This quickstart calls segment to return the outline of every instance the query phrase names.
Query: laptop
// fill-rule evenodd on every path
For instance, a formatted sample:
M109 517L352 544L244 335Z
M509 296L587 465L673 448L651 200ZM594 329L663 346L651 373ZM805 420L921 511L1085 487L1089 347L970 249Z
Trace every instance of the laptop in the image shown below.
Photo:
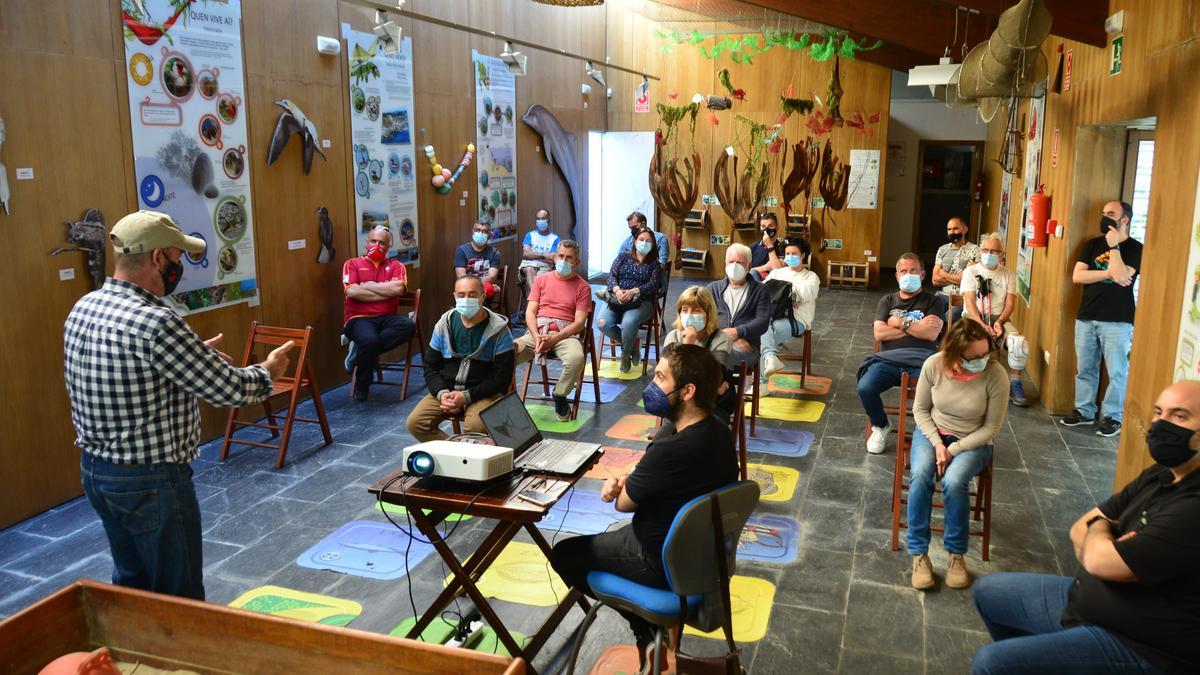
M551 439L544 439L520 398L513 392L499 399L480 413L483 423L498 446L514 448L514 470L526 470L565 476L573 475L586 463L603 451L601 444Z

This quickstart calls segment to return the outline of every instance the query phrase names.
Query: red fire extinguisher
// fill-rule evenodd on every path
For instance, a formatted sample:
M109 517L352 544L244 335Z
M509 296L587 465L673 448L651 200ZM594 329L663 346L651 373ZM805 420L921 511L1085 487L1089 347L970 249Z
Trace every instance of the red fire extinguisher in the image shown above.
M1032 230L1032 237L1029 241L1030 247L1047 247L1047 223L1050 213L1050 199L1044 192L1044 185L1039 185L1038 189L1030 198L1029 226Z
M977 203L982 203L984 199L984 189L985 185L982 171L976 179L973 191L973 200Z

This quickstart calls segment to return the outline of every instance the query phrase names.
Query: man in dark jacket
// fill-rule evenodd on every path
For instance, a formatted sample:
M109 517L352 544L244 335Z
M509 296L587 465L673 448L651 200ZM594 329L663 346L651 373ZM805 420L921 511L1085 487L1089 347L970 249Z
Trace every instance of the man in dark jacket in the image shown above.
M456 303L455 308L445 313L437 322L424 356L424 373L429 392L416 406L407 419L407 429L420 442L447 438L439 428L441 422L453 415L464 415L464 431L487 433L478 414L507 391L514 374L515 356L512 337L505 318L483 306L485 295L483 283L478 277L467 275L456 280L454 292Z
M751 257L749 248L741 244L733 244L726 250L726 278L708 284L717 306L720 329L735 343L732 353L734 367L743 362L752 367L759 355L761 337L769 327L771 318L770 296L765 286L748 275Z

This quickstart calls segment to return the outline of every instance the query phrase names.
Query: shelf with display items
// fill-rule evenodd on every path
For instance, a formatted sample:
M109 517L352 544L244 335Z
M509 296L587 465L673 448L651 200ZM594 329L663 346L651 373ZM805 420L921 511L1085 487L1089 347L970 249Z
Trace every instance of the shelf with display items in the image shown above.
M685 247L680 250L680 256L681 266L683 269L704 270L707 268L707 261L709 253L708 249L701 249L693 247Z
M708 209L696 209L690 211L683 222L683 226L687 228L703 229L707 229L711 227L711 218Z
M866 290L869 285L870 267L868 263L863 262L829 261L828 266L828 275L827 284L829 288L838 288Z

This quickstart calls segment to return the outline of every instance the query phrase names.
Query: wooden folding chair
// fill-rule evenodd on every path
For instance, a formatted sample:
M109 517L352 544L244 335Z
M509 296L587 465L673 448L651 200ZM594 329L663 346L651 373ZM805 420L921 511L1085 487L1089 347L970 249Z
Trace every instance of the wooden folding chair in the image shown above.
M803 341L803 346L802 351L799 355L782 351L778 351L778 356L782 362L799 362L801 365L800 378L801 376L801 387L805 386L807 376L812 374L811 370L812 366L812 338L811 329L806 329L802 337Z
M228 457L230 446L235 443L278 450L276 466L282 469L294 422L320 423L326 446L332 444L333 440L311 363L307 359L307 348L312 332L311 325L301 329L283 328L264 326L255 321L251 325L249 334L241 362L242 368L251 365L254 354L255 345L266 345L271 349L292 340L295 344L292 375L285 374L273 381L271 395L262 403L267 423L242 421L238 419L239 408L229 410L220 457L222 461ZM271 438L280 438L277 445L233 438L236 428L246 426L269 429ZM317 415L317 419L296 417L296 411L301 391L309 389ZM282 426L278 423L276 411L271 407L271 399L284 394L290 394Z
M736 434L735 439L739 457L740 475L742 480L746 480L748 473L748 459L745 406L746 386L749 375L746 364L742 363L739 368L735 383L736 399L738 403L733 414L731 430Z
M660 331L664 336L669 330L666 322L668 295L672 264L669 260L668 265L663 278L663 283L656 298L660 325Z
M761 375L761 359L755 361L753 372L753 378L750 383L754 390L746 392L746 387L743 387L743 398L738 401L744 407L745 400L751 401L750 426L750 435L754 434L756 430L756 423L759 410L760 396L762 385L760 381Z
M585 360L584 368L576 385L574 397L571 406L571 419L577 419L584 384L593 384L596 405L601 401L599 382L599 362L593 329L594 308L587 315L584 331L578 337L582 340ZM551 386L557 383L557 378L551 378L546 363L540 364L541 379L533 380L531 375L535 367L540 367L531 360L524 373L520 398L524 401L533 400L552 401ZM542 385L543 395L528 395L528 389L531 384ZM591 381L588 380L587 370L589 363L591 367ZM553 354L547 354L547 358L554 358ZM530 330L536 330L535 326Z
M508 280L510 267L508 265L500 266L496 282L497 290L496 299L494 309L503 316L507 317L509 313L509 307L507 293Z
M911 434L921 433L914 420L911 431L906 429L907 421L915 396L916 378L910 378L908 373L902 373L901 396L898 407L898 434L895 469L893 478L891 550L899 550L899 530L908 526L904 517L908 500L905 496L910 486L904 479L911 466ZM975 499L971 508L973 521L982 522L980 527L969 529L969 535L982 537L982 561L988 561L990 553L990 533L992 506L992 462L990 458L988 465L976 478L976 488L968 494ZM935 498L931 506L944 509L944 503ZM944 532L944 526L931 525L931 532ZM941 486L939 481L935 486L935 495L941 492Z
M419 313L421 290L417 289L399 296L399 305L398 314L408 314L414 323L415 330L411 339L404 345L397 345L396 349L404 346L406 350L404 361L385 361L381 359L377 363L374 384L388 386L401 386L401 400L407 399L409 379L411 367L417 367L413 363L414 352L419 355L425 344L419 318ZM403 373L401 382L385 381L383 375L384 371L394 371Z
M642 344L642 374L645 375L649 369L649 363L650 345L654 344L656 359L658 358L662 348L661 343L662 339L659 296L650 300L652 310L651 314L638 329L645 332L641 338ZM601 343L598 356L602 360L620 360L617 350L620 345L616 340L601 332L599 336ZM606 347L609 352L606 356L604 352Z

